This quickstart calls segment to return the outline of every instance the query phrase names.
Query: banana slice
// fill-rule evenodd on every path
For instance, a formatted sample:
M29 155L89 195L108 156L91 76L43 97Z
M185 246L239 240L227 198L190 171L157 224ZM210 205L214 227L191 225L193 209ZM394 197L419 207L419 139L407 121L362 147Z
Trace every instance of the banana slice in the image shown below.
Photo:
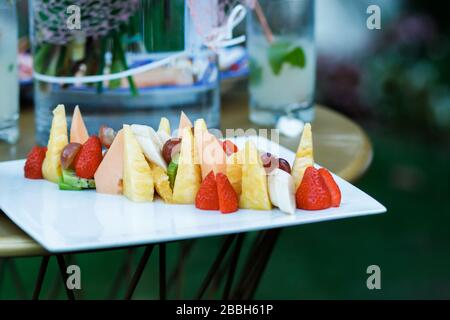
M150 161L154 163L162 168L167 172L167 165L161 155L163 145L157 133L150 126L140 125L132 124L131 129L139 143L140 146L146 158Z
M268 176L269 194L272 204L278 207L282 211L290 214L294 214L296 209L295 196L294 182L293 178L290 174L283 170L277 168Z

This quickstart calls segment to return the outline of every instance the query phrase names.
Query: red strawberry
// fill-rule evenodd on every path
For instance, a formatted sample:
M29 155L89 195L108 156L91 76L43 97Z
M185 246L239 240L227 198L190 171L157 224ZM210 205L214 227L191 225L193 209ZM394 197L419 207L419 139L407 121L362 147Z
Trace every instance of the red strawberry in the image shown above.
M100 139L96 136L91 136L83 145L77 155L74 161L75 172L78 177L83 178L89 179L93 178L96 171L102 160L102 147Z
M223 213L230 213L234 212L238 210L238 197L235 191L231 185L226 175L222 173L217 173L216 177L219 202L220 210Z
M296 192L296 202L297 208L307 210L320 210L329 208L331 205L331 196L329 191L324 181L320 175L318 170L313 167L308 167L306 170L302 180Z
M42 170L42 164L45 158L47 147L34 146L29 153L24 167L24 177L31 179L43 179Z
M333 177L328 170L324 168L319 168L319 173L328 189L330 193L331 197L331 205L334 207L339 207L341 200L341 192Z
M238 148L234 143L229 140L225 140L224 142L223 140L222 146L225 153L229 156L234 153L238 152Z
M195 204L196 208L204 210L219 210L219 202L217 190L217 186L215 176L212 170L205 178L202 183L196 196Z

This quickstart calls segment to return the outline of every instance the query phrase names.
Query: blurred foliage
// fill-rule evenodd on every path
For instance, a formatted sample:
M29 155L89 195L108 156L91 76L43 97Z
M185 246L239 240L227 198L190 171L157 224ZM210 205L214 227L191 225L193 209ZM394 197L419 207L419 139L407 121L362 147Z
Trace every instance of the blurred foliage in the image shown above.
M424 134L442 141L449 141L450 135L450 42L448 36L448 18L437 13L442 10L439 6L409 3L409 7L399 17L385 25L379 34L378 40L369 47L363 55L349 61L337 61L330 57L319 57L318 66L318 100L335 108L354 118L372 120L376 123L413 133Z

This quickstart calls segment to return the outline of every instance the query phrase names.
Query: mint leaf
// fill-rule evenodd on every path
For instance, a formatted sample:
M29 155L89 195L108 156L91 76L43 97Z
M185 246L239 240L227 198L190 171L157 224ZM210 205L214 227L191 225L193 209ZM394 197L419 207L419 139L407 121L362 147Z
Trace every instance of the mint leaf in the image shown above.
M275 75L279 75L281 71L283 64L287 63L295 67L304 68L306 64L306 57L304 51L301 47L296 47L292 48L291 44L288 42L276 42L269 47L268 52L268 59L272 70Z
M288 42L275 42L269 47L268 51L268 55L269 63L271 67L274 74L277 75L281 72L281 70L284 60L284 58L287 54L290 46Z
M262 79L262 68L260 64L254 59L250 58L249 61L249 67L250 75L249 79L250 81L250 85L253 86L260 84Z
M304 68L306 64L306 57L303 49L299 47L296 47L285 56L285 58L284 62L287 63L291 64L292 66L296 66L300 68Z

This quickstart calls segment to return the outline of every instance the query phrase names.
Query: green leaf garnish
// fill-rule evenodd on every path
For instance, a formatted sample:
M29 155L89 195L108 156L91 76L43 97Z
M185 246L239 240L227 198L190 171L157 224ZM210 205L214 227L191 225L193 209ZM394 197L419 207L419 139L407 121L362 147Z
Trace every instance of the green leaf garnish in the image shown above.
M287 42L275 42L269 47L268 51L268 55L269 63L274 74L279 75L281 71L283 64L289 64L295 67L304 68L306 64L306 57L304 51L300 46L292 47L291 43Z

